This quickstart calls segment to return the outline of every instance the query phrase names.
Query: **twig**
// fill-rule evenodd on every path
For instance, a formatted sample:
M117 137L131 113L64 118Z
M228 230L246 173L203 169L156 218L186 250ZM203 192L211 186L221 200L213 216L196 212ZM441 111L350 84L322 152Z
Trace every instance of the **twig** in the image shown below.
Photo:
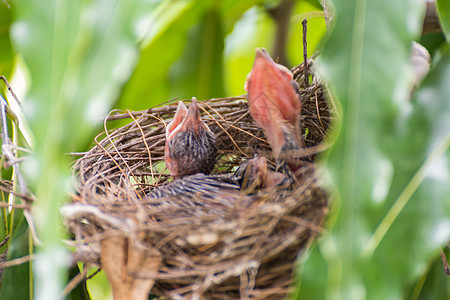
M224 127L219 123L221 122L217 122L213 116L206 110L202 107L200 107L203 111L213 119L217 124L230 138L232 142L241 153L248 158L249 157L237 144L231 135L230 135L228 131L224 129ZM225 122L225 121L221 114L216 110L210 106L206 103L204 104L218 115L220 119Z
M131 172L131 177L136 178L133 173L132 170L123 157L121 153L117 148L110 135L108 132L107 127L107 120L105 117L104 123L105 135L106 133L108 139L116 152L124 163L127 169ZM110 153L102 146L100 144L97 140L95 140L96 144L103 149L103 150L110 158L114 160ZM123 174L124 178L127 176L123 168L116 162L117 167L120 169L122 174ZM130 202L131 200L131 199L128 194L128 198ZM133 203L138 206L139 206L139 204L135 202Z
M0 248L4 246L8 241L10 237L10 235L9 235L5 237L1 243L0 241Z
M0 207L12 208L19 209L30 209L31 207L31 205L23 204L12 204L4 202L0 202ZM0 246L1 248L1 244Z
M24 256L13 260L2 262L0 262L0 269L2 269L13 266L20 265L24 263L28 262L35 259L37 255L33 254L29 254L31 255Z
M318 94L316 89L315 94L315 96L316 110L319 122L320 122L321 128L326 128L323 124L321 119L321 115L319 110L318 99Z
M13 148L8 137L7 121L6 116L6 112L7 104L6 100L2 96L0 100L1 110L1 133L3 137L2 142L2 151L11 162L16 172L16 175L18 180L21 193L25 194L29 194L29 192L24 179L22 175L13 151L11 149ZM20 102L9 84L5 76L0 76L0 79L3 80L8 89L16 101L20 106Z
M9 83L5 76L1 75L0 78L3 81L7 87L9 91L14 98L17 102L20 107L22 108L22 105L15 93L14 94L13 90L9 84Z
M307 88L309 85L308 76L309 78L308 72L308 68L307 49L307 20L306 18L302 21L303 33L303 50L304 66L303 71L304 69L304 88Z
M335 12L332 5L328 2L331 2L326 0L321 0L320 3L322 7L324 15L324 18L327 30L330 30L331 26L331 22L333 21L333 17L335 14Z
M83 272L78 273L75 277L70 280L70 281L65 287L61 293L60 298L62 299L66 297L73 289L85 279L88 271L88 267L84 267L82 271Z
M98 269L92 274L86 277L86 280L90 280L91 279L96 275L103 269L100 268Z

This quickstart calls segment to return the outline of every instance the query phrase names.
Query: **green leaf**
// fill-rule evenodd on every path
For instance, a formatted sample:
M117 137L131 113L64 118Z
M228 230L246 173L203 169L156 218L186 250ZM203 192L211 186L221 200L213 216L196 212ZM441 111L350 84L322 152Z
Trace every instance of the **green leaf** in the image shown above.
M327 263L324 258L320 253L320 249L315 249L313 248L308 250L311 252L306 254L309 255L304 259L300 258L297 262L297 273L296 283L297 287L301 285L302 289L297 288L293 294L291 295L290 299L325 299L325 288L327 281L327 277L322 273L318 273L317 270L325 270L327 267ZM308 262L308 268L303 268L306 259ZM314 247L318 247L315 244Z
M109 283L107 279L106 275L103 270L101 270L90 279L87 282L87 287L90 294L93 300L99 299L112 300L113 298L112 291ZM88 275L89 276L94 272L98 271L96 269L95 271L89 272Z
M29 288L30 276L30 262L24 263L16 266L12 266L2 270L3 271L1 283L0 299L31 299L32 292ZM10 246L8 252L8 260L19 258L29 255L29 235L27 223L23 217L22 220L16 228L10 240Z
M330 79L332 88L340 106L340 122L332 134L335 142L326 160L328 172L339 193L332 207L336 219L329 235L324 237L318 248L327 264L327 268L315 269L315 273L328 278L325 292L312 286L302 285L299 295L323 294L330 298L353 299L400 299L409 285L423 274L429 261L438 254L438 249L450 239L450 191L448 183L450 179L448 146L450 141L450 105L448 101L450 73L450 57L447 52L423 84L415 99L409 100L409 83L412 77L409 59L411 40L419 33L423 6L421 1L335 1L336 24L323 52L321 63L322 72ZM305 275L312 271L315 261L305 264ZM402 10L402 16L394 12Z
M450 2L447 0L436 0L436 7L438 12L440 24L441 24L442 29L446 36L448 42L450 42Z
M9 77L12 70L13 62L13 54L11 46L10 36L9 31L11 23L12 18L11 17L11 10L3 0L0 4L0 50L1 48L0 55L0 75L5 75L3 76Z

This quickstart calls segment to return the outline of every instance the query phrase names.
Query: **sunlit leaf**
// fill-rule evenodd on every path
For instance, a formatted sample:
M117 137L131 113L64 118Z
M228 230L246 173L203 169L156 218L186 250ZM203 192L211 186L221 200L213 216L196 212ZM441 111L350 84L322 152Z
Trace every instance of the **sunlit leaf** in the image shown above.
M450 41L450 2L446 0L436 0L436 4L439 17L439 20L442 28L447 38L447 41Z
M107 279L104 271L100 271L89 280L88 279L87 286L92 299L94 300L98 299L111 300L113 299L112 292L110 285ZM94 274L92 273L98 271L97 270L89 272L89 275Z

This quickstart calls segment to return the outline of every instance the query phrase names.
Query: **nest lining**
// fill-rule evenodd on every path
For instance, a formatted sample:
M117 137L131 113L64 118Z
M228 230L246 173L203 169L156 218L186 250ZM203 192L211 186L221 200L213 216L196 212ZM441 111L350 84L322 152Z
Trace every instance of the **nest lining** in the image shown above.
M151 293L176 299L279 299L287 295L292 278L292 270L297 253L321 230L320 224L326 212L327 198L315 179L314 162L305 163L300 170L302 180L290 189L263 189L251 194L241 193L228 193L208 199L195 199L202 205L190 206L181 204L179 199L148 199L145 195L155 187L171 180L164 168L165 126L175 114L176 103L143 111L111 114L106 120L131 119L130 123L120 128L106 131L96 137L96 145L75 163L74 169L78 184L77 195L73 197L73 203L62 212L74 236L79 259L87 263L101 265L107 263L102 257L102 242L111 237L122 237L144 248L160 262L154 270L128 268L126 272L131 277L146 280L155 280ZM262 131L250 117L245 96L206 100L199 102L203 119L216 135L218 152L214 174L233 172L241 163L257 154L266 156L272 164L271 150ZM330 121L330 112L319 81L313 76L313 84L305 89L301 87L302 97L301 129L307 154L313 153L315 148L321 144ZM301 83L303 74L301 65L293 69L296 80Z

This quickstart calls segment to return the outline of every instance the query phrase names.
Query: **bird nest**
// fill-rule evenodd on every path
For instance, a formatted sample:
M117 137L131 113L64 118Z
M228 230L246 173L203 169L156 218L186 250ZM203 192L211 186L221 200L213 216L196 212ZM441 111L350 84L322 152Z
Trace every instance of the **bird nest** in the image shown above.
M72 203L62 209L68 227L73 234L77 260L104 268L116 298L146 299L149 289L154 295L176 299L279 299L290 293L294 263L298 254L321 229L321 223L327 210L327 196L320 187L315 175L315 154L323 149L322 141L330 121L330 112L319 81L313 75L307 88L303 86L304 70L301 65L293 69L294 77L300 83L302 103L301 129L305 147L303 155L311 158L300 167L301 179L292 189L266 188L253 193L224 193L217 197L195 200L200 205L184 205L179 198L150 199L146 196L151 190L172 180L165 169L164 160L165 126L175 114L176 103L148 109L144 111L111 113L105 121L105 128L117 120L129 119L128 125L101 133L95 140L95 146L76 161L74 169L78 185ZM203 119L216 136L218 152L214 174L233 172L243 162L256 155L266 156L269 164L274 164L270 147L263 133L250 116L245 96L198 101Z

